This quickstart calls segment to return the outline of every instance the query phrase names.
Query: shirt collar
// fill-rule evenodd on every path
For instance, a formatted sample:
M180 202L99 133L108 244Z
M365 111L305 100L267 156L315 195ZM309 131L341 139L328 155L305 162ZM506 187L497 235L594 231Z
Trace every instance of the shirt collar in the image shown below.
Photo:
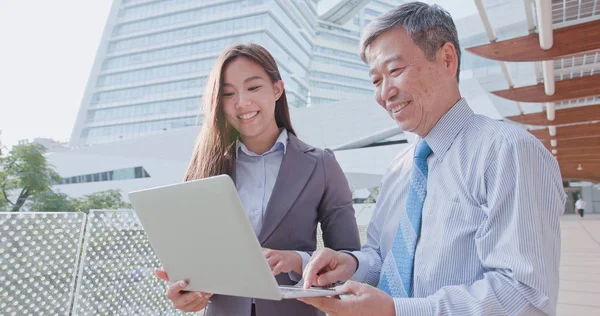
M428 134L424 138L427 143L435 154L442 155L447 151L458 134L468 123L470 119L474 114L465 99L461 98L449 111L444 114Z
M249 150L243 142L241 142L239 138L236 141L236 159L238 156L240 151L249 156L263 156L270 153L277 151L282 150L285 156L287 150L288 136L287 130L284 128L280 128L280 133L275 143L271 149L263 154L264 155L259 155Z

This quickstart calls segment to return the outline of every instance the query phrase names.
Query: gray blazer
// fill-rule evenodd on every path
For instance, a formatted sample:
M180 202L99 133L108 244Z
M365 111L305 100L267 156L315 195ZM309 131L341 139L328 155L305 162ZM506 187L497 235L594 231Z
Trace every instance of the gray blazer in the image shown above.
M351 192L347 180L331 151L315 148L304 143L291 133L289 133L288 144L270 200L266 209L262 229L258 236L259 241L263 247L279 250L294 250L310 252L315 251L317 243L316 238L317 222L321 223L324 244L330 248L338 250L360 250L360 240L353 209ZM296 300L269 301L256 299L256 316L312 316L324 314L312 307ZM215 316L231 315L250 316L252 299L247 298L219 295L214 295L207 307L206 315ZM275 277L280 285L295 285L286 272ZM231 175L235 182L235 169Z

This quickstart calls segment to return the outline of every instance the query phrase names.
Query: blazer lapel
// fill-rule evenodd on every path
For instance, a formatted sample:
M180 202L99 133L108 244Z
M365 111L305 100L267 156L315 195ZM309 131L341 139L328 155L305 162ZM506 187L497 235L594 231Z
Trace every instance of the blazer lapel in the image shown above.
M232 153L233 157L232 162L232 167L230 173L228 174L232 179L235 185L236 183L236 172L237 150L235 144L234 146L234 150L236 150ZM237 190L237 185L236 188Z
M231 171L229 175L232 179L235 184L236 182L236 162L234 159L233 164Z
M316 165L316 159L305 153L315 149L299 141L293 134L289 133L288 144L287 149L285 154L265 213L263 225L258 237L260 243L266 241L290 210L292 206L307 183Z

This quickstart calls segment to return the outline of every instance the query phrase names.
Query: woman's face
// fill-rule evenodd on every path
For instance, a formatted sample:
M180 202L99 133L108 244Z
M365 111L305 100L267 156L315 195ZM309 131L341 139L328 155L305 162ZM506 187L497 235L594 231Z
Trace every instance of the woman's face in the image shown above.
M251 60L245 57L238 57L227 64L223 72L223 85L221 89L221 97L224 114L227 122L239 132L242 140L259 137L265 133L277 132L278 128L275 118L275 103L282 94L284 89L282 81L272 82L263 68Z

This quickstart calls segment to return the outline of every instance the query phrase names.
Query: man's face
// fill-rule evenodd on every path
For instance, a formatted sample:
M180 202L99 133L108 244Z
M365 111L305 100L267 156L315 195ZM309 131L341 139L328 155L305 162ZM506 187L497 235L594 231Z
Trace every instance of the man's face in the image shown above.
M367 47L365 54L367 62L370 67L370 75L375 88L375 96L377 101L399 125L402 130L414 133L420 136L424 137L435 124L441 115L439 112L444 110L437 101L442 99L444 94L443 83L448 72L444 70L444 58L436 55L435 61L429 61L424 53L412 40L403 28L397 28L385 32L380 35Z

